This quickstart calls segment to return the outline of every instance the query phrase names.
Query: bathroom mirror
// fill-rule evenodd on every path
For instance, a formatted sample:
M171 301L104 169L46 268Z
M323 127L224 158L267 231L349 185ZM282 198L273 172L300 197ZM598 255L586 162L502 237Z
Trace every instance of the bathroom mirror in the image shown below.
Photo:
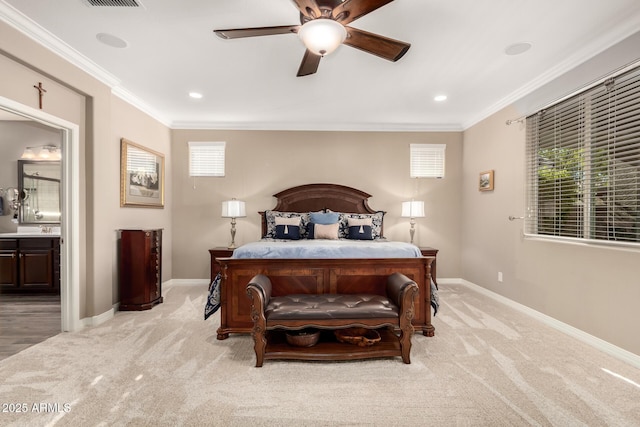
M18 220L20 224L59 224L61 216L61 200L60 193L61 165L60 161L46 161L18 160L18 181L19 201Z

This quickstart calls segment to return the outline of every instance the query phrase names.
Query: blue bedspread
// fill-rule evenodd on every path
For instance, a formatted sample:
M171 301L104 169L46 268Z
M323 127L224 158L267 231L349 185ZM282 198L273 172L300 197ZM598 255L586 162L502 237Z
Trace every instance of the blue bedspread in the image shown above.
M381 240L360 240L356 241L347 239L341 240L310 240L288 241L284 242L273 239L264 239L260 241L245 244L234 250L233 258L306 258L323 258L327 259L338 258L411 258L423 256L418 247L412 244L404 242Z

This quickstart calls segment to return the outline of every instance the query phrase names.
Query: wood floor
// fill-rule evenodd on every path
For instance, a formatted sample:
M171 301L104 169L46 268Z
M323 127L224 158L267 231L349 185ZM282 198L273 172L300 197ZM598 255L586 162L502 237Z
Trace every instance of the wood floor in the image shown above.
M61 332L61 315L60 296L40 295L14 295L0 294L0 360L4 359Z

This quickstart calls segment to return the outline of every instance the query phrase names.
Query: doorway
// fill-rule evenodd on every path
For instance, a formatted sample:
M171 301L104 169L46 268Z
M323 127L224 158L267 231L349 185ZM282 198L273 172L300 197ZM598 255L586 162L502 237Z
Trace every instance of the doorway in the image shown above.
M60 240L60 295L61 329L64 332L77 330L81 328L80 313L80 300L79 277L80 273L79 256L80 239L79 230L80 207L79 202L79 126L75 124L41 111L0 96L0 109L61 131L62 137L61 145L62 151L62 197L61 206L62 210Z

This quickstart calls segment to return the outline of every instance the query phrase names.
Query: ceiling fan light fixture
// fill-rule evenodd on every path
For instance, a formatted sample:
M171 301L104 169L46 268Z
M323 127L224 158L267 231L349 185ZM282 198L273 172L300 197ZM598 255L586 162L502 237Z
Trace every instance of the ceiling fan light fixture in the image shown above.
M319 18L307 22L299 29L298 34L306 48L317 55L324 56L330 54L342 44L346 38L347 32L344 26L338 22L328 18Z

